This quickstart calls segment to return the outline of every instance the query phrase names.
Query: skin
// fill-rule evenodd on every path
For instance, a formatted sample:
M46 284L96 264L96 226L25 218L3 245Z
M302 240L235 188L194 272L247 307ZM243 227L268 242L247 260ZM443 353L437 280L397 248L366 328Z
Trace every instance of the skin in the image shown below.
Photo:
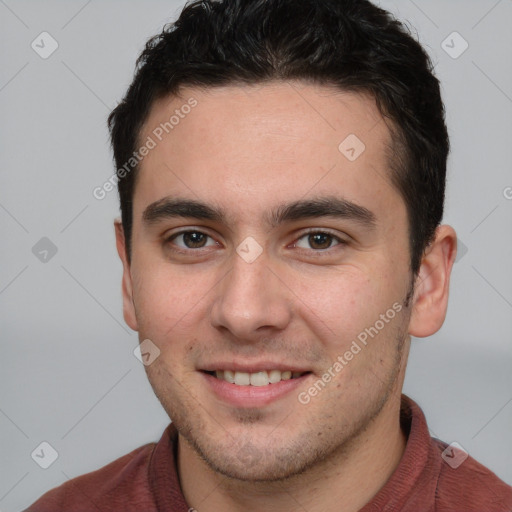
M179 96L156 101L141 132L142 141L192 96L199 103L142 161L135 191L131 262L127 260L122 225L116 221L117 248L124 267L123 282L124 318L131 328L138 331L140 340L150 339L160 350L160 355L146 370L153 389L179 431L178 468L182 489L188 504L199 511L264 511L356 511L369 501L387 481L402 456L406 441L399 424L400 397L411 336L429 336L441 327L446 313L450 273L456 253L456 234L450 226L439 226L435 240L425 253L408 307L404 303L413 283L410 265L407 216L404 201L389 179L386 148L390 143L390 132L371 97L298 82L275 82L257 87L235 85L204 90L184 88ZM220 360L286 362L311 372L299 389L261 407L235 407L215 396L199 369ZM290 221L271 227L264 217L279 204L327 196L342 198L370 210L375 218L374 226L349 218L321 217ZM403 307L306 406L298 401L297 394L310 388L365 329L372 325L396 303ZM225 210L225 221L173 217L147 223L142 219L146 207L168 196L200 201ZM355 161L349 161L337 147L350 134L355 134L367 147ZM248 237L255 238L263 252L250 264L235 249ZM173 235L184 230L202 232L193 239ZM305 231L310 229L334 235L312 239Z

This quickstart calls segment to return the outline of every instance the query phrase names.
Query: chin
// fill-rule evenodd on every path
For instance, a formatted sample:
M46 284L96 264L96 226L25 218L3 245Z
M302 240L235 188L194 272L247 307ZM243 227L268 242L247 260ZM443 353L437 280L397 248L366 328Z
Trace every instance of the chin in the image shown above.
M230 457L219 460L215 457L205 457L201 455L203 459L212 470L230 479L247 482L270 482L283 481L302 473L306 470L308 466L301 463L301 460L296 458L290 462L276 460L274 455L266 459L266 454L262 454L256 462L248 463L241 461L235 456L235 458Z
M312 467L324 461L330 450L330 446L322 448L311 444L310 436L298 436L298 439L274 439L272 445L266 436L257 441L249 439L245 441L240 440L231 442L213 442L197 436L195 431L182 432L190 445L211 470L230 479L247 482L270 482L283 481L303 473Z

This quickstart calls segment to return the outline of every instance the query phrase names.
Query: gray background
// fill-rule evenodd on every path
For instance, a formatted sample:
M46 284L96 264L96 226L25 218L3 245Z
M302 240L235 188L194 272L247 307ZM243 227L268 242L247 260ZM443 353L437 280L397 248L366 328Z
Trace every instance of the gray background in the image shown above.
M120 293L121 268L115 249L112 221L119 213L115 191L99 202L91 193L113 173L105 118L120 99L132 77L134 62L145 41L181 10L179 1L0 1L1 64L0 69L0 225L2 237L0 272L1 341L0 376L0 511L21 510L48 489L72 477L97 468L143 444L158 439L169 421L147 383L143 367L132 353L138 338L123 322ZM448 442L454 441L512 485L512 235L512 172L512 0L381 1L381 5L409 22L433 57L443 88L452 143L445 221L455 226L464 249L454 268L448 317L443 329L431 338L414 341L404 390L424 408L432 433ZM58 459L45 471L35 463L30 454L45 440L58 451ZM42 31L48 31L60 46L48 59L42 59L30 46ZM42 262L31 249L45 236L58 248ZM452 57L442 47L442 42L456 30L470 46L458 59L452 56L462 50L462 40L452 36L447 41Z

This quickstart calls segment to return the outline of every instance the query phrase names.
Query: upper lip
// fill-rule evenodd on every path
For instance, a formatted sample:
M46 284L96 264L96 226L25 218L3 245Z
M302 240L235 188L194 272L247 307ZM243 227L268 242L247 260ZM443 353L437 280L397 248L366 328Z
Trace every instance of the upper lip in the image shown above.
M236 372L254 373L263 371L278 370L282 372L288 371L295 372L300 372L302 373L312 371L297 365L291 365L288 363L284 363L268 361L263 361L251 363L245 362L238 362L230 360L230 361L222 361L214 363L209 363L199 368L202 371L215 371L219 370L224 371L226 370Z

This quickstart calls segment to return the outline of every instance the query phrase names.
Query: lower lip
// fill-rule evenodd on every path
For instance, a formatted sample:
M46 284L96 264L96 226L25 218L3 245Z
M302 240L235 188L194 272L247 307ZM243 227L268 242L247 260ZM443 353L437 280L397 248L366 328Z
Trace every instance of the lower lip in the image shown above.
M230 383L222 379L219 379L205 372L201 372L207 383L216 395L224 401L234 406L248 408L261 407L269 404L285 396L303 385L305 380L312 374L308 373L296 378L285 380L275 383L263 386L242 386Z

